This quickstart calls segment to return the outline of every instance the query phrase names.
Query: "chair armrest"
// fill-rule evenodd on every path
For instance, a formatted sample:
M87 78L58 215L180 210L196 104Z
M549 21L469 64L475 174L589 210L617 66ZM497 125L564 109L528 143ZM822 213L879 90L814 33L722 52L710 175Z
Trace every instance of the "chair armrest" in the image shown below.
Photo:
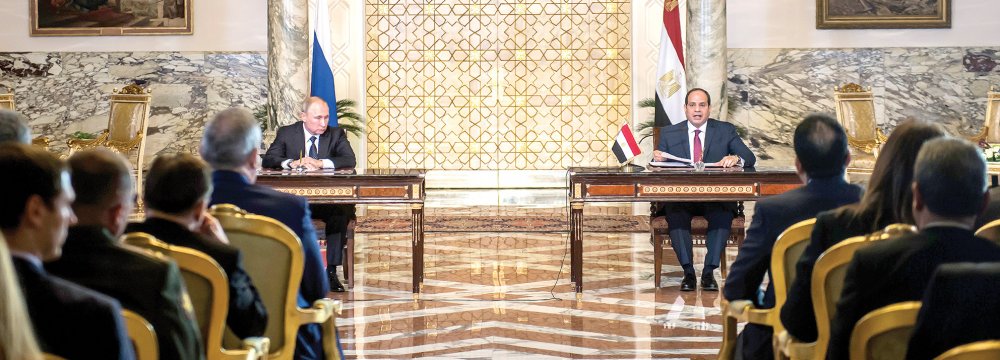
M106 141L109 133L105 129L97 138L93 139L70 139L67 143L71 150L79 150L97 146L99 146Z
M300 319L300 324L317 323L321 324L322 330L324 352L327 354L327 359L340 359L340 354L337 337L336 320L336 316L332 315L341 313L341 302L327 298L323 298L315 301L310 309L299 309Z
M729 303L728 315L736 319L737 321L769 326L773 325L771 317L772 317L773 309L757 309L751 301L747 300L736 300Z
M779 352L789 359L812 359L816 350L816 342L806 343L801 342L793 337L787 332L787 331L783 331L773 338L775 350Z
M270 339L266 337L249 337L242 340L242 348L247 351L250 355L247 359L254 360L267 360L268 355L269 353Z

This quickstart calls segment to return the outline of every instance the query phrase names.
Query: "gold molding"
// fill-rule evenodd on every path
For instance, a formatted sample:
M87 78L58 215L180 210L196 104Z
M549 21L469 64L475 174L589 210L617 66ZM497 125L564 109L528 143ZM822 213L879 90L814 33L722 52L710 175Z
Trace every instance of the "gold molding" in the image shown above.
M708 185L640 185L640 190L638 196L663 195L692 194L725 195L757 195L756 187L752 184L730 184Z
M345 187L336 187L314 188L273 188L276 190L285 193L308 197L312 196L329 197L356 197L355 187L351 186Z

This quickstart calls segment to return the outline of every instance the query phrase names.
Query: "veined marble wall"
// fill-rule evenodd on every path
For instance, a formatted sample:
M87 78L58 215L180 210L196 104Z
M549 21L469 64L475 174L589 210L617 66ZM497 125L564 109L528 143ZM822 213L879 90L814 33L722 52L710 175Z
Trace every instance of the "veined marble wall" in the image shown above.
M17 110L30 118L33 135L46 135L53 140L52 151L67 152L66 141L76 131L95 133L107 128L109 106L108 97L114 88L121 88L133 79L148 80L152 95L147 145L147 164L157 153L196 152L204 124L211 115L230 106L239 105L253 109L266 103L268 94L266 54L259 52L227 53L205 52L103 53L56 52L52 53L0 53L0 92L4 86L14 89Z
M804 114L816 111L833 112L832 88L849 81L873 88L876 97L876 117L887 133L902 119L911 116L938 122L957 134L974 134L981 128L985 110L985 95L990 85L1000 85L1000 48L952 48L829 49L729 49L729 120L748 130L750 144L764 163L786 163L794 157L791 147L793 128ZM75 131L98 132L106 128L108 107L107 94L136 78L149 80L153 95L147 155L150 159L158 153L196 150L206 119L214 113L232 105L242 105L252 109L265 103L267 98L266 54L258 52L222 53L212 52L97 53L58 52L54 53L0 53L0 85L14 88L18 110L30 117L34 134L46 134L55 140L53 151L66 151L65 141ZM653 88L634 87L633 98L651 97ZM638 112L640 122L646 114Z

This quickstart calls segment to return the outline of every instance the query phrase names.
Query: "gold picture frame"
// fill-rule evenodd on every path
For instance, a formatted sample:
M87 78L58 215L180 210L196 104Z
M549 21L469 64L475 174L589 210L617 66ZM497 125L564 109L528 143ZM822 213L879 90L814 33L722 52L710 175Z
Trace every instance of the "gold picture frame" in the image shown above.
M191 0L169 0L151 1L129 0L29 0L30 36L110 36L133 35L193 35L193 25Z
M904 2L896 0L817 0L816 15L816 29L882 29L905 28L951 28L951 0L937 0L919 3L914 2L907 6Z

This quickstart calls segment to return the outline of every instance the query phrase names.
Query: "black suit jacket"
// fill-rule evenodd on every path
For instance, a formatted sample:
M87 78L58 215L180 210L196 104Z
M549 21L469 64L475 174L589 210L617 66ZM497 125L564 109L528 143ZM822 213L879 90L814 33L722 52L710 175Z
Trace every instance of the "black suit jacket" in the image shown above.
M193 315L184 306L185 289L178 266L173 262L153 254L130 249L118 244L104 228L92 226L71 226L59 260L46 264L46 269L54 274L117 299L124 307L137 313L148 321L155 328L161 357L165 359L204 359L205 355L199 330Z
M839 242L848 238L867 234L877 229L881 229L890 224L878 224L873 226L869 220L861 218L856 211L856 205L848 205L821 213L816 216L817 220L811 236L810 241L796 265L796 278L793 282L784 305L780 311L780 318L787 331L797 339L806 342L816 341L817 336L817 328L811 295L811 279L816 260L825 251Z
M201 236L174 222L158 218L148 218L144 223L132 223L127 226L126 232L145 232L160 240L173 245L190 248L203 252L215 260L223 269L227 275L229 286L229 302L227 320L227 324L234 334L241 338L264 335L268 317L266 309L260 296L250 277L244 269L242 263L242 254L239 249Z
M299 238L303 247L304 257L304 269L297 300L299 307L308 308L316 300L325 297L330 290L309 208L305 198L280 192L268 187L252 184L239 173L223 170L215 170L213 174L213 189L210 204L233 204L248 212L273 218L289 227ZM300 327L295 351L296 359L322 359L323 355L321 327L317 324L311 324Z
M710 118L704 126L703 162L716 162L728 155L736 155L743 159L743 167L753 167L756 161L756 157L739 136L734 125ZM682 158L691 159L690 144L688 137L688 120L664 128L657 143L657 150L663 151Z
M279 128L274 142L270 145L263 158L262 166L266 168L273 168L280 169L283 161L291 159L295 160L308 154L305 142L305 133L302 120ZM356 159L345 132L341 127L328 127L318 140L318 159L330 159L336 168L352 168L356 166Z
M29 314L42 350L68 359L134 359L135 357L121 314L121 307L117 301L107 296L48 274L42 268L25 259L13 256L13 264L23 290Z
M848 359L850 336L857 321L872 310L898 302L920 300L934 272L940 264L963 262L987 262L1000 261L1000 247L986 239L975 237L972 231L954 227L931 227L923 230L918 234L880 242L858 250L847 269L842 294L837 304L835 317L832 322L830 343L827 359Z
M995 292L1000 286L1000 263L956 263L939 266L925 292L915 328L910 340L907 353L907 359L915 360L932 359L954 347L982 340L1000 339L1000 328L996 323L1000 316L1000 299Z
M763 281L765 274L770 274L771 253L777 237L786 229L797 222L811 218L820 212L859 201L862 191L860 187L846 182L841 175L828 178L811 179L805 186L757 202L752 220L743 243L726 279L723 294L729 301L745 299L753 301L758 308L773 308L775 303L773 282L769 282L762 300L758 297L758 290ZM743 332L741 340L744 358L764 358L771 352L770 328L760 328L748 325Z

